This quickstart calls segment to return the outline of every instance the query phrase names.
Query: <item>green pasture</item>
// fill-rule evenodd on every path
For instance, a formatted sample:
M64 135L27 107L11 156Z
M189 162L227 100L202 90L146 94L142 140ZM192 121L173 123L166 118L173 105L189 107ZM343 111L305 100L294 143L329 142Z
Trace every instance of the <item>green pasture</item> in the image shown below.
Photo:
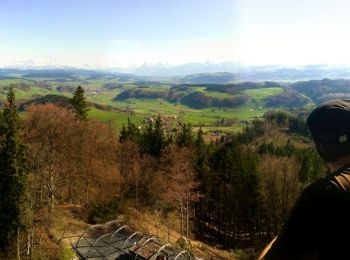
M208 126L212 125L216 123L217 119L208 117L207 116L194 113L187 113L178 117L180 120L184 122L194 124L192 125Z
M161 98L155 99L139 99L133 98L122 101L113 101L117 94L124 90L137 87L137 85L130 83L122 83L114 79L81 79L74 82L69 82L61 83L53 81L44 81L52 86L52 90L47 89L35 86L38 79L33 80L17 79L0 80L0 87L4 87L8 86L12 83L24 83L30 85L28 90L15 89L16 99L23 100L30 99L37 95L44 96L42 95L53 94L71 96L71 93L61 92L56 90L56 86L75 86L79 84L86 88L86 97L88 101L103 105L112 106L130 112L124 112L112 110L101 110L94 108L90 110L89 117L93 118L106 122L110 122L119 128L126 123L128 118L137 123L141 123L146 115L176 116L176 118L187 123L191 123L195 126L200 126L205 127L205 129L225 131L229 132L234 131L240 131L245 121L262 116L266 111L263 105L264 98L281 93L284 89L274 87L268 88L245 90L243 92L252 98L242 106L235 108L217 108L213 107L202 109L193 109L178 103L171 103ZM187 88L187 92L199 91L208 96L219 98L224 98L231 97L231 94L217 91L207 91L205 87L198 87L195 86ZM237 119L238 123L233 126L216 126L217 122L222 119ZM152 92L169 90L170 86L166 84L159 86L151 86L142 90ZM121 87L109 90L102 87L107 83L121 83ZM4 98L6 93L2 93L0 97Z
M118 101L114 102L114 106L121 108L133 110L134 112L144 114L154 114L175 115L179 114L179 109L183 108L183 106L173 104L165 100L160 98L156 99L140 99L133 98L123 101Z
M141 124L144 118L144 115L135 114L135 113L122 112L110 110L101 110L94 108L92 108L89 112L89 118L96 119L106 123L111 123L117 127L119 129L121 128L123 124L126 125L129 117L132 122L138 123L136 124Z
M118 92L119 91L104 91L106 92L95 94L97 95L86 95L87 102L88 101L104 105L113 106L115 106L116 103L113 100L116 96Z
M164 91L166 91L170 89L170 86L169 85L165 85L155 86L150 85L145 88L139 88L143 90L142 91L154 93Z
M33 80L31 80L19 78L17 79L6 79L0 80L0 87L7 87L11 85L12 84L22 84L20 83L24 84L33 85L35 84L35 81Z
M240 132L244 129L244 125L242 124L236 124L233 126L201 126L200 128L204 131L202 132L206 133L210 131L220 131L224 133L235 133ZM198 131L200 127L196 127L192 128L196 131Z
M266 111L266 109L262 107L256 107L253 102L249 102L237 108L217 108L193 109L181 104L174 104L162 99L130 99L126 101L115 102L115 106L121 108L130 110L136 113L145 115L149 114L174 115L178 118L186 122L189 122L195 125L212 125L222 118L230 119L247 120L262 116Z
M33 86L28 89L24 90L22 89L14 88L16 99L23 100L28 100L33 98L34 96L39 95L41 96L51 94L61 95L68 96L71 94L63 92L58 91L55 89L49 90L44 88L38 87ZM7 91L4 91L4 92L0 94L0 97L4 98L6 97Z
M256 101L261 101L266 98L270 96L279 94L284 91L282 90L284 89L277 87L272 87L268 88L264 88L254 89L245 90L242 92L248 95L253 99L258 100Z
M223 99L226 98L232 97L234 96L228 93L223 92L211 91L203 91L203 93L207 96L215 98Z

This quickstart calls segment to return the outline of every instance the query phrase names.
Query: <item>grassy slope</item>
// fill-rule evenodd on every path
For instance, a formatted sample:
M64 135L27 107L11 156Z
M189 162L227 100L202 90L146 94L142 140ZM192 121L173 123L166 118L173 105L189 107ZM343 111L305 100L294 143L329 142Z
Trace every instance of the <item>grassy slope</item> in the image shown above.
M105 92L97 94L98 95L86 95L88 101L100 104L111 106L115 106L115 101L114 103L113 98L117 95L118 91L105 91Z
M10 85L11 84L18 84L22 83L30 85L33 85L35 81L26 79L19 78L17 79L8 79L0 80L0 87L5 87Z
M103 122L109 122L113 124L119 128L121 128L123 124L126 125L129 117L131 121L138 123L136 124L141 124L142 121L144 117L143 115L135 114L131 114L126 112L110 111L101 110L94 108L92 108L89 112L89 117L95 119L101 120Z
M248 95L253 99L261 101L266 98L270 96L279 94L284 91L282 90L284 89L277 87L273 87L269 88L253 89L246 90L242 92Z

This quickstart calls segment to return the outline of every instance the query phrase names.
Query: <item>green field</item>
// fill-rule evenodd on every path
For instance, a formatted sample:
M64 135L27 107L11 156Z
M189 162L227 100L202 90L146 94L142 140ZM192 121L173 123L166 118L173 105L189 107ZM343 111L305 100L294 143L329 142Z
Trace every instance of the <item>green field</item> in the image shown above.
M0 80L0 87L7 87L11 85L12 84L21 84L21 83L30 85L34 85L35 81L26 79L22 79L21 78L17 79L8 79Z
M262 100L270 96L279 94L284 91L282 90L284 89L277 87L271 87L269 88L251 89L243 91L243 93L247 94L248 95L253 99L261 101Z
M117 128L121 128L123 124L127 125L128 118L132 121L138 124L141 124L144 118L144 116L137 114L132 114L125 112L111 111L101 110L94 108L92 108L89 112L89 118L100 120L107 123L111 123L117 127Z
M228 93L221 92L211 91L204 91L205 95L216 98L218 98L222 99L231 97L234 96Z
M179 103L173 103L161 98L148 99L132 98L122 101L116 101L112 100L121 92L130 89L139 87L131 82L126 82L122 83L114 79L90 79L85 77L81 77L75 80L66 80L66 81L51 79L49 80L40 78L30 79L10 79L0 80L0 90L9 86L11 84L25 84L26 87L19 89L15 89L16 98L19 100L28 100L40 96L51 94L71 96L72 92L62 92L56 90L57 86L67 87L64 89L72 89L81 84L85 89L85 93L87 101L116 108L113 110L100 110L93 107L89 113L89 117L114 124L118 128L127 123L128 118L140 125L147 115L158 115L175 117L179 120L189 123L195 126L203 126L206 130L213 129L217 129L221 131L238 131L250 120L257 117L261 117L267 110L264 106L264 98L281 93L284 89L277 87L272 87L252 89L241 91L250 97L250 100L243 105L235 108L224 108L210 107L202 109L194 109ZM200 92L210 97L222 99L235 96L229 93L217 91L208 91L206 87L196 86L190 86L184 90L179 90L179 93L190 93L195 91ZM170 85L164 84L162 85L147 85L147 87L141 87L143 91L149 92L166 91L170 89ZM223 119L232 120L237 122L232 125L222 126L217 122ZM117 88L109 89L104 88L105 84L116 84ZM3 89L0 94L0 98L4 99L7 91ZM42 87L42 84L49 85L49 89Z
M230 133L234 132L236 133L242 131L244 127L244 125L240 124L236 125L227 127L213 126L208 127L204 126L205 127L200 127L204 132L215 131L220 131L224 133ZM195 131L199 130L199 127L195 127L193 128Z
M86 95L87 101L104 105L113 106L115 106L116 103L113 100L116 96L118 92L116 91L107 91L102 93L94 95Z
M54 89L53 90L49 90L44 88L38 87L33 86L26 90L20 89L15 88L15 94L17 99L20 100L27 100L31 99L36 96L42 96L50 94L62 95L69 96L71 95L68 93L58 91ZM0 95L0 98L3 98L3 100L6 96L6 92L8 91L4 90Z

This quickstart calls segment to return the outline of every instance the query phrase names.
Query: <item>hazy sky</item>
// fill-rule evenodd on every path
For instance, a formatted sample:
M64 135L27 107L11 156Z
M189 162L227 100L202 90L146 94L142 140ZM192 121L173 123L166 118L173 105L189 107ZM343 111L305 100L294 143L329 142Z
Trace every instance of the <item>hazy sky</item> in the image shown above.
M233 44L237 60L247 63L260 64L314 64L318 63L331 64L350 64L350 1L342 0L241 0L236 3L238 16L235 20L235 27Z
M0 0L0 65L30 64L32 60L37 65L52 65L56 64L78 66L128 66L145 62L154 63L159 62L173 64L210 61L217 62L231 61L249 64L313 64L318 63L341 64L350 64L350 1L327 0Z
M54 63L79 66L84 64L105 65L119 65L126 66L134 63L138 64L146 62L165 62L177 64L187 62L212 60L217 62L232 60L232 34L234 30L234 2L229 0L81 0L0 0L0 64L17 63L24 60L32 60L38 64Z

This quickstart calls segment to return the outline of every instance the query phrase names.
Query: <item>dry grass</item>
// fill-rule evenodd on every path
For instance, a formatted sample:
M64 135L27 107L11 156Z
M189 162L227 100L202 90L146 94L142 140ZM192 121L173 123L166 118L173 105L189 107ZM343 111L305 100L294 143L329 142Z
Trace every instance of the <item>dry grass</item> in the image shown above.
M55 213L51 227L49 230L41 230L42 244L44 247L51 248L53 253L50 255L42 251L43 259L57 259L59 253L66 248L70 248L70 243L74 242L83 231L90 226L81 217L81 207L74 205L63 205L57 207ZM155 236L165 243L171 243L179 245L184 241L181 237L180 233L175 230L179 230L180 223L177 216L170 214L166 219L158 214L147 211L139 211L137 214L134 208L129 207L124 210L124 215L117 218L120 219L135 230L141 231L145 234ZM207 259L233 259L233 256L227 251L218 249L196 240L189 240L186 244L181 246L194 253L196 257Z
M52 224L50 230L55 240L61 242L65 244L69 244L70 240L74 241L74 236L78 236L90 226L80 218L81 214L81 206L71 205L67 205L61 205L56 208L55 213ZM68 238L73 237L70 239Z
M178 217L170 214L166 219L158 214L147 211L138 212L137 215L135 209L129 208L126 213L128 217L124 220L131 226L136 230L139 230L143 232L157 237L164 242L176 244L180 247L181 239L181 234L175 230L179 230L180 224ZM195 240L189 240L185 248L186 249L194 253L195 257L206 259L233 259L233 256L228 251L222 250L199 241Z

